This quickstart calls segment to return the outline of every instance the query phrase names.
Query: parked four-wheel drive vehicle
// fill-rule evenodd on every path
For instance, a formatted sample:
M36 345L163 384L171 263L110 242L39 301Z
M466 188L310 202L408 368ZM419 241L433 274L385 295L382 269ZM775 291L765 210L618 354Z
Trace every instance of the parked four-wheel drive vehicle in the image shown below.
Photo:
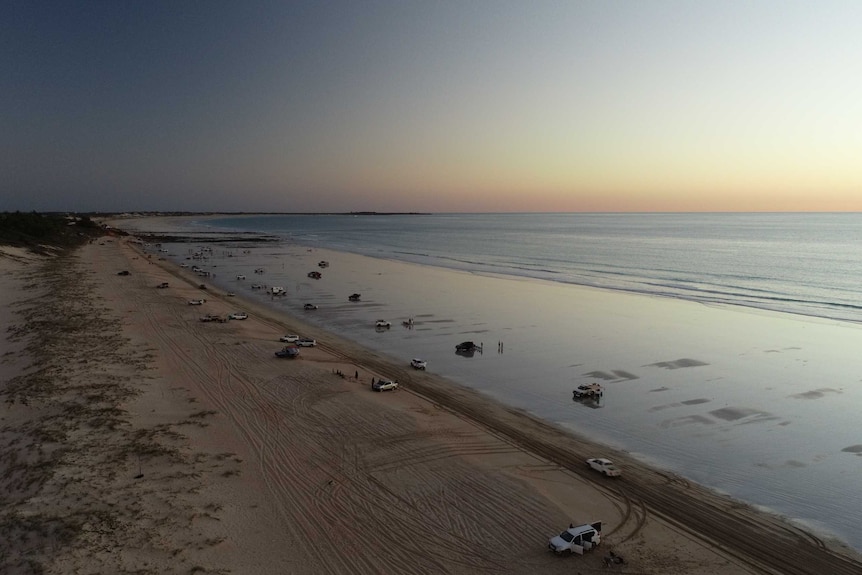
M393 391L398 389L398 382L393 380L385 379L381 379L376 381L372 385L372 390L377 391Z
M300 352L298 348L294 346L285 346L283 349L275 352L275 355L280 358L294 358L298 357Z
M476 351L482 348L471 341L465 341L455 346L457 352L471 352Z
M608 477L620 477L622 473L620 469L615 466L613 462L605 458L591 458L586 460L586 464L592 469L597 471Z
M581 555L586 551L592 550L600 544L602 523L598 522L591 524L587 524L575 526L572 523L568 528L558 535L553 537L549 540L548 547L557 554L574 553Z
M579 385L573 392L573 399L596 398L601 398L603 394L603 390L600 384L592 383L594 384L589 384Z

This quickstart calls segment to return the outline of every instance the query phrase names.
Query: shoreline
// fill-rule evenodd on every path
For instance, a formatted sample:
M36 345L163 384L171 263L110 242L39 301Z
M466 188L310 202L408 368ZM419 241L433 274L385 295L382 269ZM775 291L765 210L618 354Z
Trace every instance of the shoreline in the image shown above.
M549 425L556 430L560 431L567 436L574 433L577 438L580 435L570 430L566 430L556 425L548 423L533 416L527 415L530 419L533 419L542 425ZM784 315L779 312L767 311L755 309L748 310L756 315L764 314L770 316L779 316ZM760 511L780 522L788 521L780 514L773 511ZM409 370L407 370L397 367L396 370L400 370L401 381L410 381L412 375ZM725 499L730 499L735 502L734 505L740 505L739 500L730 498L722 494L717 490L709 490L720 498ZM612 455L617 458L628 460L630 459L626 453L618 450L615 450ZM588 456L592 452L594 453L596 449L603 449L599 444L592 442L590 444L594 446L591 451L586 451L582 456L582 458ZM857 553L849 548L842 542L835 540L834 543L840 548L844 549L852 554ZM600 288L594 288L584 285L582 289L589 291L594 291L598 293L606 292ZM519 415L523 415L523 410L516 408L504 408L503 409ZM291 321L302 321L297 314L288 312L291 319ZM428 388L426 392L433 398L437 388ZM488 400L490 396L478 391L480 400ZM273 311L268 306L264 306L261 310L264 314ZM309 329L313 331L321 329L317 326L309 325ZM387 356L384 361L388 362L392 361L391 357ZM311 258L316 260L317 255L312 255ZM392 373L392 365L388 368ZM313 252L316 250L308 249L309 252ZM819 321L817 318L814 318L815 323ZM332 337L331 329L328 336ZM584 440L581 435L578 440ZM810 529L810 527L803 527L803 529ZM329 250L323 249L324 252L329 252ZM351 257L355 256L357 254L351 254ZM605 448L603 448L605 452L609 451ZM664 472L659 471L659 475ZM746 506L749 504L740 504ZM326 330L322 333L326 334ZM464 384L456 384L460 386ZM400 264L401 262L395 262ZM405 264L409 265L413 264ZM646 297L650 296L642 296Z
M344 249L337 247L320 246L313 243L295 243L303 247L351 254L356 256L415 265L435 267L489 277L496 277L513 280L544 281L565 286L637 296L662 298L674 301L682 301L702 305L748 310L754 313L779 314L817 321L846 323L850 325L862 326L862 319L836 316L808 311L803 308L787 309L744 300L730 301L683 293L657 292L619 285L611 285L572 280L565 280L514 273L514 270L498 271L489 270L485 271L468 270L442 261L426 262L377 254L368 251ZM172 233L177 237L164 239L186 238L185 242L199 241L203 243L215 241L202 236L220 237L219 242L238 241L256 241L262 242L285 241L284 237L265 232L230 229L218 231L201 231L199 238L187 224L193 221L252 218L263 216L299 216L303 217L352 215L335 213L316 214L220 213L204 213L195 215L170 216L158 215L150 217L137 216L122 220L106 220L112 223L126 225L135 233L149 235L157 242L162 234L168 235ZM392 215L437 215L433 214L387 214ZM232 235L246 236L233 238Z
M638 455L639 459L791 520L825 538L848 539L857 544L854 515L840 507L857 483L845 479L858 468L851 450L860 441L853 425L824 430L819 421L844 413L859 398L849 353L861 346L859 326L742 307L705 305L682 300L518 278L505 278L289 244L279 247L245 245L244 255L227 259L214 253L205 267L217 270L219 287L261 300L248 290L255 266L267 267L266 281L284 282L290 293L271 305L378 350L399 364L418 354L431 360L429 370L575 432ZM572 387L598 379L607 386L603 410L577 410L570 400ZM484 353L468 360L452 355L451 346L460 340L498 340L506 342L507 354ZM304 272L315 268L319 257L333 260L323 281L307 281ZM380 334L368 329L379 314L395 321L395 329ZM349 305L342 299L351 291L363 292L363 303ZM409 331L401 330L399 320L418 313L416 325ZM316 312L299 312L306 299L322 305ZM232 280L235 273L248 273L248 282ZM824 465L835 472L823 476ZM486 303L484 293L495 295Z
M226 260L214 254L206 267L219 271L219 286L256 297L231 273L251 273L254 266L267 266L266 281L283 278L290 294L270 305L378 350L397 363L419 354L431 360L429 370L582 436L589 436L637 455L642 462L687 475L688 479L802 525L826 538L854 538L854 515L837 508L855 484L842 478L856 469L852 448L860 441L853 427L839 426L823 436L822 416L839 417L859 396L847 377L855 373L843 354L862 345L858 326L746 307L704 305L682 300L518 278L504 278L288 244L282 248L268 247ZM596 377L606 385L605 409L579 410L566 400L578 383L591 383ZM468 361L451 355L451 344L464 339L493 340L506 339L507 354L478 354ZM305 281L303 268L316 269L318 255L334 260L323 282ZM367 328L378 314L397 320L393 332L375 333ZM340 292L349 288L363 293L363 304L345 305ZM422 312L410 332L399 329L398 319ZM308 297L322 306L318 312L295 312ZM820 473L828 453L828 468L836 470L831 475ZM482 294L494 293L493 304L486 307ZM280 273L275 263L289 267ZM522 305L535 299L540 305Z
M120 241L84 248L81 255L88 272L100 282L99 294L123 323L125 336L146 352L152 375L142 382L147 402L133 412L135 422L176 412L175 393L189 397L179 421L199 412L207 427L187 426L180 450L188 455L231 452L218 466L175 478L182 485L200 481L209 501L184 501L190 514L204 517L203 548L180 552L187 565L205 564L245 572L282 572L286 564L300 572L422 572L433 564L438 572L534 572L537 564L550 573L600 568L601 552L563 560L549 556L542 541L573 519L603 519L608 528L603 549L614 548L640 573L850 573L859 567L812 543L812 538L791 525L620 456L627 474L622 482L608 484L583 469L583 455L595 451L594 445L435 375L412 373L362 346L240 298L253 317L221 326L197 322L198 309L184 302L199 293L197 278L167 262L152 262ZM256 358L269 357L284 330L308 332L323 341L294 364ZM369 375L398 377L406 390L393 394L372 394L366 385ZM371 539L397 525L400 533L426 532L419 555L414 540L395 538L384 548ZM323 554L308 548L350 525L347 545ZM238 304L208 291L207 311L228 312ZM509 540L501 547L481 536L507 525ZM723 537L748 529L751 539L712 547ZM147 560L162 567L172 564L169 554L152 549ZM360 382L333 376L336 369L346 373L361 371ZM117 277L115 269L130 268L132 277ZM163 280L172 283L168 290L152 289ZM256 532L267 525L265 542ZM75 552L86 558L86 547Z

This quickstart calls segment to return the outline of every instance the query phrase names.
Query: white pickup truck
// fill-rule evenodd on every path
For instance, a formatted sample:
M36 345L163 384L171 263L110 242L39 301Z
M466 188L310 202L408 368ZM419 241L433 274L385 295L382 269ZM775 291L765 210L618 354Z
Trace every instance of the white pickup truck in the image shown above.
M557 554L561 554L566 553L570 554L575 553L582 556L585 551L592 550L600 544L602 522L595 522L597 523L580 525L576 526L572 524L568 528L558 535L553 537L549 540L548 547Z

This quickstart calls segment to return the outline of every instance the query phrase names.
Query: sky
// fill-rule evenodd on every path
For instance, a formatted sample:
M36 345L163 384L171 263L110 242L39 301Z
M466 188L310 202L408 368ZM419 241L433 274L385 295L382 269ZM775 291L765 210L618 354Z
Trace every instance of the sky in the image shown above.
M662 0L273 1L77 1L3 0L0 9L0 211L485 212L702 211L862 211L862 1L724 0L717 2Z

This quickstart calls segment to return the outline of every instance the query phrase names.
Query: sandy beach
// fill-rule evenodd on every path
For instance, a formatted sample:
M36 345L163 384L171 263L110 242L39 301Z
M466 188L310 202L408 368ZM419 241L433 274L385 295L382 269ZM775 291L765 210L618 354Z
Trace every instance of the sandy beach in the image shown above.
M611 549L627 561L615 571L647 574L860 573L859 557L783 521L559 429L430 373L415 373L359 345L238 296L230 298L170 262L149 258L123 237L88 244L69 258L46 260L1 258L3 320L9 324L3 344L3 525L0 570L7 573L587 573L606 570L601 559ZM547 550L547 540L569 524L603 521L603 545L582 557L557 557ZM283 360L273 356L285 332L315 337L321 345L303 350L299 359ZM626 470L622 480L605 479L586 469L585 457L608 454ZM250 312L249 320L210 324L198 320L205 313L225 315L239 308ZM391 377L403 383L399 392L372 393L371 378ZM206 298L203 306L187 305L192 298Z

